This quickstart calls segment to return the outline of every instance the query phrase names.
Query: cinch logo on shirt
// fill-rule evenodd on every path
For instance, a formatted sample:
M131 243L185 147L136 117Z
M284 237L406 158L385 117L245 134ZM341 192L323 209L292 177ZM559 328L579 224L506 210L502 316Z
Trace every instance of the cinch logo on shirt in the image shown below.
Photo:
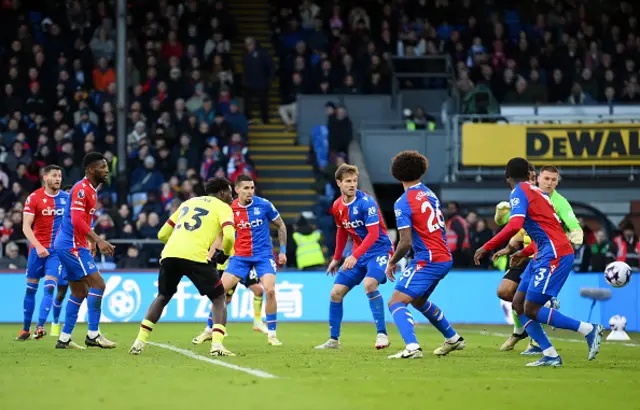
M241 229L246 229L254 227L258 227L262 225L264 223L262 219L257 219L255 220L246 222L242 221L236 226Z
M55 210L57 209L53 209L49 208L42 211L42 213L43 216L62 216L64 213L64 209L62 208Z
M344 228L347 229L351 228L354 229L364 226L364 222L361 220L356 220L356 221L349 222L351 221L343 221L342 223Z

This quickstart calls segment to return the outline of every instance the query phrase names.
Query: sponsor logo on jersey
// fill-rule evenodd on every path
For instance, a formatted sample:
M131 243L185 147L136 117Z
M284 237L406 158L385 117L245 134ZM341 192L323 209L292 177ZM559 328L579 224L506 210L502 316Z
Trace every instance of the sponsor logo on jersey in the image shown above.
M258 227L263 225L264 221L261 219L255 219L257 220L249 221L241 221L237 224L237 228L242 229L248 229Z
M400 217L402 214L402 210L400 209L395 209L394 212L396 217Z
M64 210L63 208L55 209L51 208L47 208L42 211L42 215L45 216L60 216L64 215Z
M343 227L346 229L350 229L348 228L355 229L361 227L365 225L363 221L362 220L348 221L344 220L346 221L342 221Z

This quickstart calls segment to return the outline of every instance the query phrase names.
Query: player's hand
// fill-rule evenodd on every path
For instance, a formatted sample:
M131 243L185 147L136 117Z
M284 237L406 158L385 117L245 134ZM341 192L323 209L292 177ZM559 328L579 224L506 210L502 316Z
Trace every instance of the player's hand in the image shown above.
M502 256L507 255L513 250L508 246L494 253L491 258L493 262L494 261L495 261Z
M97 243L98 248L99 248L101 253L106 256L113 256L115 252L115 246L111 244L105 240L102 240Z
M332 259L332 260L329 265L327 271L327 275L335 276L339 267L339 265L340 261L338 260Z
M528 259L528 257L523 255L521 251L518 251L511 256L510 261L510 266L515 267L513 266L518 266Z
M392 282L396 281L395 280L395 275L397 267L397 265L396 264L388 263L386 268L385 273L388 279Z
M352 269L355 265L357 263L357 259L352 255L349 255L345 260L342 266L342 269L346 271Z
M584 237L583 235L583 231L579 229L575 229L577 230L570 231L568 234L568 238L572 244L573 244L579 247L583 244Z
M43 258L45 258L49 256L50 254L47 249L41 246L40 247L36 247L36 250L38 257Z
M88 243L90 252L93 257L95 257L96 253L96 244L90 241Z
M286 266L287 260L287 258L286 253L280 253L278 256L278 261L281 266Z
M481 247L475 252L474 257L474 262L476 266L480 265L480 262L487 252L487 250L482 247Z

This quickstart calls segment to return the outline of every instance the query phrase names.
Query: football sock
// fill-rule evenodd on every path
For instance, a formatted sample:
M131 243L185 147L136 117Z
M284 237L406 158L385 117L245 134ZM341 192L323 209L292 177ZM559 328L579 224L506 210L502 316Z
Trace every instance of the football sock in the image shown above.
M99 335L99 325L101 313L101 308L102 298L104 291L93 288L90 288L88 292L87 302L88 308L88 336L93 339Z
M330 304L329 320L330 330L330 339L338 340L340 336L342 318L343 318L343 302L335 302L331 301Z
M215 324L213 327L212 340L212 344L222 343L224 339L224 337L226 333L226 327L223 325L219 324Z
M548 351L549 348L552 348L552 345L541 326L539 322L529 319L525 314L520 315L521 324L523 322L528 333L538 344L543 351L543 352Z
M146 319L144 319L141 323L139 333L137 337L137 340L142 342L145 343L147 342L155 324L152 322Z
M66 309L65 322L60 336L60 340L64 342L68 341L72 333L77 321L78 317L78 313L84 299L73 297L75 296L71 295L68 300Z
M389 310L393 318L398 330L409 350L415 350L415 348L419 347L414 329L414 323L413 318L406 305L402 303L398 302L390 306Z
M209 329L213 329L213 323L212 312L210 312L208 317L207 324L207 328Z
M387 334L385 319L385 313L383 297L378 290L366 294L367 295L371 311L373 316L374 321L376 325L377 334Z
M525 330L516 312L512 308L512 315L514 323L514 326L513 333L517 335L521 335L523 334Z
M259 324L262 320L262 315L263 297L254 295L253 301L254 315L254 322Z
M56 287L56 281L48 279L44 283L44 292L43 297L40 304L40 309L38 323L37 327L42 327L46 322L50 312L53 301L53 294Z
M584 322L582 322L567 316L555 309L551 309L544 306L540 308L537 318L539 322L548 324L554 327L564 329L576 331L586 335L592 331L594 325Z
M23 305L24 312L23 329L25 331L30 331L31 322L33 317L33 313L35 308L35 298L38 288L39 284L27 282L26 287L26 292Z
M271 333L271 332L275 333L276 332L277 324L277 313L273 313L271 314L267 314L266 317L267 327L269 332Z
M440 331L447 340L452 340L456 333L448 321L445 317L443 312L433 302L427 301L422 307L418 309L430 322L434 327Z
M54 299L52 303L53 308L52 311L52 321L55 325L59 323L59 319L61 312L63 303L62 301L58 301Z

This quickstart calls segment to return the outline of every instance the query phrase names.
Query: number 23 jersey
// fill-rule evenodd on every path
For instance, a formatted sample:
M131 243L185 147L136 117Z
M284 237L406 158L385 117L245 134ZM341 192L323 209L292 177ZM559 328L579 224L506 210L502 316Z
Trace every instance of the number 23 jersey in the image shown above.
M412 244L415 260L435 263L452 261L452 257L446 243L445 228L445 221L440 202L436 195L427 187L423 184L419 183L407 189L403 195L396 201L394 208L398 231L411 228L412 232Z
M219 199L208 196L203 196L190 199L182 203L178 209L171 215L167 222L173 230L162 252L161 258L173 257L180 258L196 262L207 263L208 259L209 249L224 227L228 225L234 225L231 207Z

